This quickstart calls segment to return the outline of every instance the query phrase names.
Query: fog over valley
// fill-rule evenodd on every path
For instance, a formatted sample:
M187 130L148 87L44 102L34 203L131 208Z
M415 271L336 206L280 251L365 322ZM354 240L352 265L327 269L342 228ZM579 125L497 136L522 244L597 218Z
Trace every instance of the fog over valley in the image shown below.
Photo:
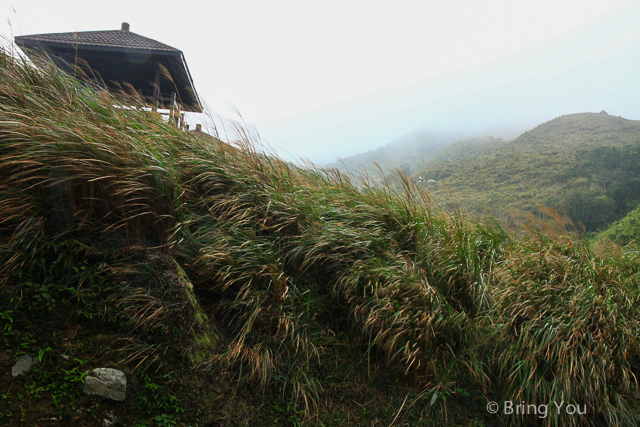
M623 5L612 14L598 17L588 24L514 54L450 74L441 75L401 88L381 91L280 120L256 123L257 131L273 147L288 158L303 156L322 165L379 147L402 137L423 132L452 133L457 132L469 136L493 135L497 137L514 138L521 132L564 114L606 111L629 119L640 120L637 101L640 97L640 27L636 25L640 16L640 5L634 2ZM429 40L424 43L438 43L442 40Z

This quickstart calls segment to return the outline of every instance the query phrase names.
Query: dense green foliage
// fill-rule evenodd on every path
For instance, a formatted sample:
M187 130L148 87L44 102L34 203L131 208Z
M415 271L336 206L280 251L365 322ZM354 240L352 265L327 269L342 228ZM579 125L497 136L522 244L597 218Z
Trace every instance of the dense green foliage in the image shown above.
M580 221L590 230L602 229L611 223L623 217L640 204L640 145L627 145L620 147L598 147L593 149L578 151L576 155L576 163L568 170L556 178L558 182L565 182L583 180L591 184L588 188L585 184L566 191L564 203L569 214L575 221Z
M241 127L235 146L180 130L122 93L118 97L76 82L43 62L39 69L1 54L0 65L0 302L3 366L23 351L39 355L45 368L23 381L12 381L4 370L11 394L3 394L2 422L18 425L54 415L65 421L93 425L109 410L118 411L122 425L354 425L389 425L399 421L410 425L477 424L576 426L599 424L623 427L640 423L640 339L638 254L615 251L601 257L562 228L562 218L543 208L551 222L528 222L529 233L516 238L494 221L473 221L432 208L427 195L401 174L401 195L388 186L357 185L337 171L300 168L260 151ZM78 398L82 370L105 365L121 368L131 378L131 397L124 405ZM545 419L532 414L488 416L486 402L506 400L539 405L562 401L586 406L586 415L550 411ZM25 413L23 400L54 402ZM452 404L456 412L474 409L461 420L447 413ZM53 359L70 355L61 365Z
M424 188L445 206L451 207L456 202L477 214L488 214L505 219L511 209L538 212L537 204L549 206L567 214L575 223L583 225L587 231L596 231L623 217L640 203L640 123L601 113L597 114L586 113L563 116L541 125L512 141L491 150L482 151L472 158L455 156L445 159L426 169L415 173L414 177L421 176L438 182L430 185L424 184Z
M622 219L614 223L608 228L597 236L600 238L606 238L619 245L623 246L631 244L637 245L640 241L640 206L627 215Z

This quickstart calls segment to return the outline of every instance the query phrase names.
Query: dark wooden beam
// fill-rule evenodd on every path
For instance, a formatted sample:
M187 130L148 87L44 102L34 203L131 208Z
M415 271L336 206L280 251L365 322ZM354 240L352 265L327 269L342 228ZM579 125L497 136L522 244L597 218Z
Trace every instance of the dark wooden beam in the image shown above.
M155 72L155 78L153 92L153 97L157 99L160 99L161 91L160 92L161 78L161 74L160 69L158 65L156 65Z
M143 95L142 98L147 100L158 101L164 103L169 103L173 101L173 98L169 97L163 97L155 96Z

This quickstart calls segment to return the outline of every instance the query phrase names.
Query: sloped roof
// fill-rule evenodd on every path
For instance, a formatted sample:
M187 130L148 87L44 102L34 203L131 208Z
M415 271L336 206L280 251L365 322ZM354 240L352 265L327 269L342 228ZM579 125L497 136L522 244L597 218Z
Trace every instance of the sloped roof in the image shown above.
M138 49L181 53L180 50L157 41L137 34L129 31L121 30L110 30L106 31L93 31L43 34L20 36L15 37L16 43L19 44L29 41L51 43L73 44L91 46L100 46L118 48Z
M75 57L84 59L93 72L97 72L108 87L117 87L118 83L126 82L140 92L147 99L152 98L159 102L161 107L167 108L172 102L172 92L176 94L185 111L202 112L202 107L182 51L171 46L129 31L129 25L124 22L121 30L94 31L41 34L14 37L16 44L28 54L34 51L43 51L54 59L54 63L62 68L66 67L65 63L76 63ZM168 82L164 76L160 98L151 95L152 89L151 83L155 80L157 66L165 67L172 79Z

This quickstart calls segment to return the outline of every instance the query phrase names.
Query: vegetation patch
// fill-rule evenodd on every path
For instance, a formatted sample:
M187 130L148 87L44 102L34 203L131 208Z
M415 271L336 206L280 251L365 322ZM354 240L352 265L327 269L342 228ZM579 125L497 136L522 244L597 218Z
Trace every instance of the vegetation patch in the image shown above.
M459 141L437 156L438 160L412 170L412 176L417 180L422 177L421 187L430 193L442 205L450 208L458 204L478 215L492 215L506 223L510 222L510 210L521 210L540 215L538 204L549 206L563 213L588 233L605 229L609 224L622 218L640 203L639 181L640 159L640 122L600 113L583 113L563 116L541 125L510 142L499 144L499 141L471 144L472 140Z
M427 194L404 175L398 174L396 187L358 182L336 171L293 166L261 150L242 128L229 144L180 129L125 94L115 95L73 80L45 62L31 65L2 53L0 60L0 309L2 384L0 421L7 425L95 425L106 420L116 425L161 426L212 425L426 425L546 425L550 426L635 425L640 421L638 374L640 370L637 253L619 250L599 255L566 228L566 219L540 206L549 223L529 218L526 233L512 234L494 220L477 221L434 208ZM81 392L84 372L99 367L119 368L128 378L127 400L118 403ZM548 406L559 400L586 408L585 413L489 413L487 403L509 401ZM12 378L9 369L20 355L29 353L41 361L24 377Z

